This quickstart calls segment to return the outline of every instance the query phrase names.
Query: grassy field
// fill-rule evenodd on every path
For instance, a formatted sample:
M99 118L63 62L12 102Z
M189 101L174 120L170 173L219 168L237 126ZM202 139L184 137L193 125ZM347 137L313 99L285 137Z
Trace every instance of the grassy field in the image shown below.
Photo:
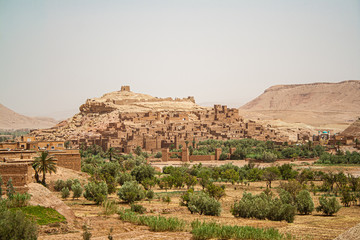
M12 211L16 211L19 210L23 212L28 217L32 219L37 222L38 225L45 225L53 223L64 222L66 221L65 217L59 213L55 210L50 208L46 208L41 206L25 206L27 207L16 208L12 208Z

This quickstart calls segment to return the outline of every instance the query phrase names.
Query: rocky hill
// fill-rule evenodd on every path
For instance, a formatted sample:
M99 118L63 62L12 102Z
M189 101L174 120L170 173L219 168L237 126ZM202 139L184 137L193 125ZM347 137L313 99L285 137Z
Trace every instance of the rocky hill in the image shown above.
M55 119L50 118L32 117L25 116L17 113L8 108L1 104L0 105L0 129L8 130L25 129L44 128L48 128L53 126L57 123Z
M241 107L239 112L257 117L263 120L272 120L276 119L290 123L304 123L317 128L328 128L340 131L344 129L360 115L360 80L352 80L335 83L319 83L307 84L285 85L279 85L273 86L265 90L263 94Z
M97 136L99 131L107 129L108 123L119 122L119 114L124 113L164 112L169 112L173 111L182 112L180 111L188 112L205 110L210 108L200 106L196 104L193 97L183 98L159 98L144 94L133 92L129 89L122 90L104 94L102 97L89 99L79 107L80 112L74 115L73 117L61 122L52 128L41 131L36 131L32 133L40 139L46 139L50 140L61 139L63 140L83 137L87 138Z
M144 137L149 138L156 139L156 145L160 144L164 145L170 141L175 141L175 137L179 141L192 141L194 137L213 138L234 138L253 137L277 140L289 138L284 134L280 134L269 126L262 126L254 122L245 122L239 115L237 109L229 109L225 106L216 105L214 108L204 107L197 105L193 97L181 98L159 98L144 94L131 92L129 87L124 86L120 91L108 93L99 98L95 98L89 99L79 107L80 112L69 119L61 122L54 127L47 129L36 131L31 133L39 139L54 140L73 140L74 144L78 139L92 140L97 139L99 142L109 140L113 146L118 144L120 149L127 145L132 144L137 146L144 145ZM152 144L149 139L148 146Z
M353 123L342 132L341 135L348 136L355 136L359 138L360 136L360 117L358 120Z

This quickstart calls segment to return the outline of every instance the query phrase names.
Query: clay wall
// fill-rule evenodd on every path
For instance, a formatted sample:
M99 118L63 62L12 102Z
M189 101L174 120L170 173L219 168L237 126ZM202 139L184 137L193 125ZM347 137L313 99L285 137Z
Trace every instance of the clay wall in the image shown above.
M52 155L57 159L57 165L58 166L70 169L77 171L81 171L81 157L79 152L77 153L56 153Z
M5 160L8 159L15 159L13 158L22 159L30 159L37 155L38 154L34 151L0 151L0 162Z
M190 155L189 160L192 161L212 161L216 160L215 157L215 155Z
M0 163L0 174L2 177L3 183L4 183L3 187L6 188L6 184L11 177L13 185L16 191L22 193L26 192L28 190L27 185L28 183L32 182L32 180L33 170L30 164L26 163Z
M14 142L1 142L0 145L0 149L17 149L18 147L18 143Z

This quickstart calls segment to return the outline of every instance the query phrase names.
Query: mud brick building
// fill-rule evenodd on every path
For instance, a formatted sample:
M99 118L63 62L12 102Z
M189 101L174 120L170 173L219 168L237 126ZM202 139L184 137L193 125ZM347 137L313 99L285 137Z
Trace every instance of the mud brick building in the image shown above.
M29 183L33 181L32 177L34 173L34 171L31 166L31 164L22 162L23 163L0 163L0 174L2 178L4 184L3 188L5 188L8 181L11 177L13 185L16 191L22 193L26 192L28 190L27 185Z
M159 98L144 94L131 92L129 86L122 86L120 91L107 93L99 98L88 99L79 107L80 113L50 129L32 131L30 135L36 137L37 140L70 140L73 147L88 146L95 144L101 146L105 151L111 147L115 148L124 153L130 153L138 146L149 152L159 152L163 149L173 146L179 148L207 139L226 140L249 138L279 142L288 141L288 137L281 134L270 127L265 127L253 121L245 121L239 114L238 109L229 108L225 105L216 105L212 108L200 106L195 103L194 97L190 96L186 98Z
M215 105L211 110L191 111L174 111L126 113L122 112L118 114L118 121L109 123L105 129L96 131L98 134L90 137L75 139L71 139L72 144L76 146L89 146L95 144L101 146L105 150L111 147L115 148L124 153L131 153L138 145L144 150L150 152L157 152L172 146L178 148L204 140L210 139L225 140L251 138L262 140L287 141L286 137L278 135L275 131L264 127L256 122L250 121L245 123L239 115L238 109L230 108L220 105Z

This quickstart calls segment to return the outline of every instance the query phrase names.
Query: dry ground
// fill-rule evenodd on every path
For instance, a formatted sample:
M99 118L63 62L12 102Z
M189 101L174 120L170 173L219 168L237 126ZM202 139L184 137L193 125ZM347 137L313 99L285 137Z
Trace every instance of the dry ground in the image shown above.
M315 212L311 215L296 215L294 223L280 222L250 219L236 218L231 215L230 210L232 203L236 200L241 198L244 191L255 193L261 193L265 188L265 182L255 182L247 186L226 184L226 196L221 200L222 206L222 213L220 217L193 215L184 207L179 206L179 193L176 191L185 191L185 189L178 190L178 189L166 191L157 189L154 190L161 195L165 194L169 194L171 198L171 203L167 204L157 199L150 202L146 201L138 202L147 208L147 215L159 215L167 217L177 217L189 221L197 219L209 221L215 221L223 224L260 227L273 227L284 233L290 233L298 239L333 239L350 228L360 223L360 206L352 206L348 208L343 207L335 216L329 217L323 216ZM191 239L191 234L187 232L175 232L177 233L166 232L160 233L150 232L146 226L139 226L129 223L125 223L118 219L116 214L106 217L102 214L102 207L93 204L82 198L78 200L67 199L65 202L74 212L77 218L74 225L62 232L55 228L48 227L43 227L39 239L82 239L82 231L81 226L85 223L87 223L93 236L92 239L107 239L110 228L113 228L113 234L114 239ZM327 167L315 166L321 170L332 171L343 170L349 172L360 172L360 167L350 166L333 166ZM130 208L127 204L122 204L114 193L109 199L117 201L119 207ZM272 185L275 194L280 181L275 181ZM312 196L316 207L318 204L318 196ZM195 190L202 190L198 186ZM307 166L298 166L301 167L309 167Z

